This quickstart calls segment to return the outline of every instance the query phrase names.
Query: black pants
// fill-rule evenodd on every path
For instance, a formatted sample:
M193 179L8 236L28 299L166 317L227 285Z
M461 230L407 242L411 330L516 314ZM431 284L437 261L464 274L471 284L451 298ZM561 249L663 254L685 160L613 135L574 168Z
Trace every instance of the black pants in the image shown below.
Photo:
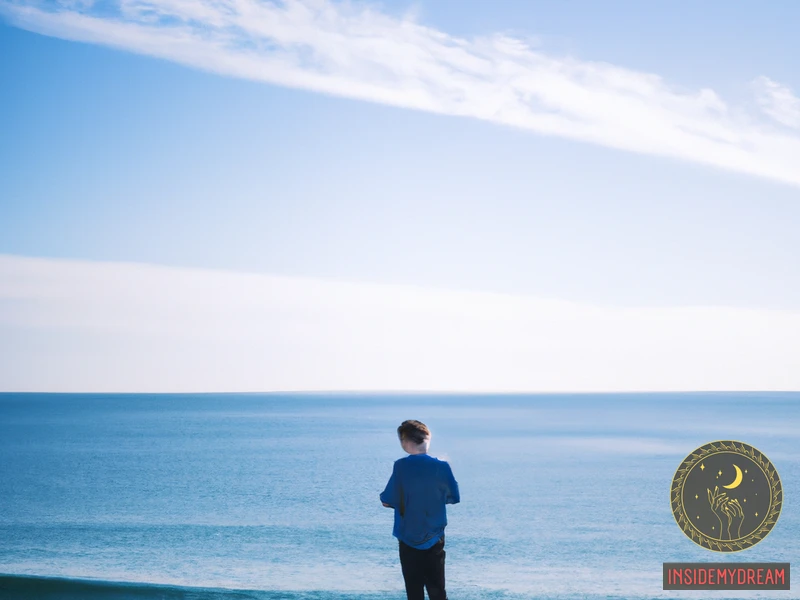
M429 600L448 600L445 588L445 552L444 548L445 542L443 535L440 540L429 549L421 550L409 546L401 541L399 543L399 554L408 600L424 600L424 589L427 589Z

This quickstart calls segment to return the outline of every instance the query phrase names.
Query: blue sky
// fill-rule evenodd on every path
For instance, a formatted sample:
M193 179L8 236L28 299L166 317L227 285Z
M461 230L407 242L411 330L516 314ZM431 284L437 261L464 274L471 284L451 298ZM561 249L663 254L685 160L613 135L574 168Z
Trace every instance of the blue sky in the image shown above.
M797 3L473 2L436 1L415 3L107 1L18 2L0 1L0 164L0 295L4 389L208 390L213 389L796 389L800 298L800 81ZM196 302L199 293L211 300L181 327L165 325L164 307ZM243 321L238 288L253 276L262 302ZM458 360L440 338L459 334L472 351ZM110 358L129 366L99 378L87 366ZM137 290L113 287L133 269L143 277ZM134 316L152 334L134 339L124 325ZM645 375L628 380L619 370L647 364ZM220 336L232 367L218 369ZM706 370L685 346L717 362ZM291 316L269 302L280 297L293 307ZM245 344L237 329L263 332ZM160 367L191 354L173 373ZM86 273L86 285L70 287L76 272ZM220 373L207 381L198 375L211 365ZM168 283L198 277L197 288ZM254 354L283 364L269 370ZM674 314L687 334L676 341ZM375 361L366 377L361 354ZM333 355L351 357L334 370Z

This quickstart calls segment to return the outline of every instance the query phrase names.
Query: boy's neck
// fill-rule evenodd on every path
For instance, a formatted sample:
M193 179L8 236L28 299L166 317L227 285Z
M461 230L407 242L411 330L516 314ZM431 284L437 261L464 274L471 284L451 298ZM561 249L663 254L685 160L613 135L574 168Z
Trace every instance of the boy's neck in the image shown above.
M411 442L405 439L401 444L402 447L405 452L410 455L426 455L429 448L427 443L417 444Z

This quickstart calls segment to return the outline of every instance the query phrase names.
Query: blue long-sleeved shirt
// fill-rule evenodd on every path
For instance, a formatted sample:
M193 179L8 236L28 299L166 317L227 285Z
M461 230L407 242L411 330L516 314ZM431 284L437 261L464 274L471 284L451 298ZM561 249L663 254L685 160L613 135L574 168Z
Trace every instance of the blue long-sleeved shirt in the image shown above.
M394 464L393 472L384 490L380 495L380 501L394 508L394 521L393 536L410 546L420 549L430 548L442 537L447 524L446 505L460 503L460 496L457 482L448 463L425 454L416 454L397 460ZM402 507L404 514L400 515Z

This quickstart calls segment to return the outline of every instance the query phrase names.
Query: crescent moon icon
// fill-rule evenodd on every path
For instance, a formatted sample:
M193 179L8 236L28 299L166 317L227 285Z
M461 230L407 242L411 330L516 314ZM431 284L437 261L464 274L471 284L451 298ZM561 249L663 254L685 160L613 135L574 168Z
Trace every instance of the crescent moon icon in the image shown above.
M736 476L734 480L731 484L723 486L724 488L729 489L733 489L739 486L742 481L743 477L742 471L738 466L734 464L734 467L736 471Z

